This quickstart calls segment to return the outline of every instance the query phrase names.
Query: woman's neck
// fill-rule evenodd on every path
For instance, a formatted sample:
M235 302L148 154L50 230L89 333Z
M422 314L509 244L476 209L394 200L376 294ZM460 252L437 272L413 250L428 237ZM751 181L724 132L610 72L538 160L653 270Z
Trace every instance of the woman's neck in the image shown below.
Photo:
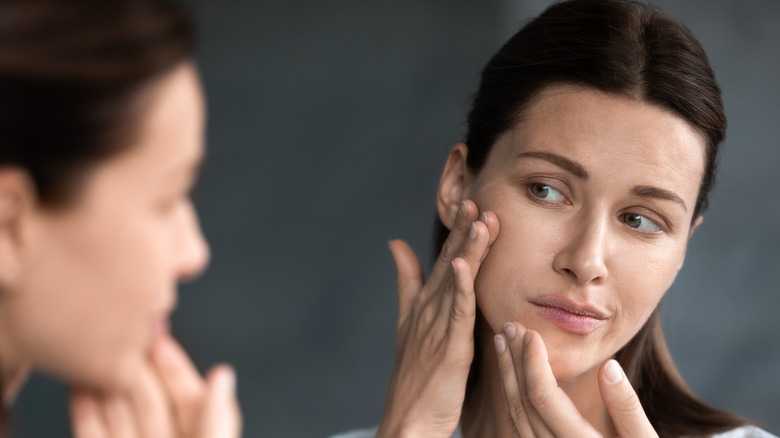
M502 438L516 437L515 428L507 408L499 374L497 360L493 345L493 334L484 319L478 318L479 327L477 331L478 340L477 347L481 356L478 371L478 379L473 386L464 406L461 421L463 438L473 438L487 436ZM617 436L607 410L601 398L598 386L598 365L577 376L558 381L558 385L567 394L579 411L583 418L604 436Z
M0 389L2 392L2 406L7 407L11 406L21 388L27 379L30 369L29 364L23 360L13 347L13 344L7 337L8 330L4 327L0 327Z

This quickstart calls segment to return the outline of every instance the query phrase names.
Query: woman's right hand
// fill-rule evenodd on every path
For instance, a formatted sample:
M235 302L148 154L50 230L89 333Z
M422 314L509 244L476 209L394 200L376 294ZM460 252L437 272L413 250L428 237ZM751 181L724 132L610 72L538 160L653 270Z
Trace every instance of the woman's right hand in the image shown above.
M421 263L411 248L405 242L398 240L390 242L390 248L396 263L398 275L399 317L397 332L397 357L383 416L376 437L436 437L449 438L457 426L465 396L466 384L474 353L474 330L476 311L474 280L482 263L499 232L498 218L491 212L485 212L480 216L477 206L471 201L463 201L450 234L442 249L429 279L425 283Z

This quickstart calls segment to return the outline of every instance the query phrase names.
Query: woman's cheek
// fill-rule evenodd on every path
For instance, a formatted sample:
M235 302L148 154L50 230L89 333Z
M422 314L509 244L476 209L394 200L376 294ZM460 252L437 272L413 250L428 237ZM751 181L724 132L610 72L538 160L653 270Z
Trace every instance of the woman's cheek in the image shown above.
M475 281L475 289L478 306L495 332L500 332L506 321L523 321L522 308L528 297L541 287L540 283L549 283L549 276L553 273L550 252L551 239L547 238L547 233L533 233L539 218L535 217L528 209L510 209L505 208L491 210L497 215L500 225L500 232L482 265Z

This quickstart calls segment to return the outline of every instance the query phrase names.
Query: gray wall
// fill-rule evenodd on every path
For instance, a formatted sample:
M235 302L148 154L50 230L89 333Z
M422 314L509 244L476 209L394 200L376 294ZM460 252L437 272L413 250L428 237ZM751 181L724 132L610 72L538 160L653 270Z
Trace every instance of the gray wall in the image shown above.
M209 99L209 159L196 195L203 226L213 248L214 261L203 279L184 287L173 329L202 369L224 359L236 365L247 437L317 437L378 421L393 362L396 307L393 266L385 241L396 236L407 239L425 258L429 258L435 187L446 152L462 133L462 122L481 67L528 13L539 12L548 2L439 2L412 0L377 2L338 0L270 1L189 0L203 36L198 57ZM665 323L672 351L684 376L696 392L711 403L746 415L780 433L780 347L777 311L780 307L780 153L775 134L780 104L780 2L770 1L660 1L670 13L689 25L707 49L723 89L730 123L719 180L704 223L691 243L686 266L666 299ZM34 378L16 407L18 428L26 437L61 436L67 427L62 386L43 378Z

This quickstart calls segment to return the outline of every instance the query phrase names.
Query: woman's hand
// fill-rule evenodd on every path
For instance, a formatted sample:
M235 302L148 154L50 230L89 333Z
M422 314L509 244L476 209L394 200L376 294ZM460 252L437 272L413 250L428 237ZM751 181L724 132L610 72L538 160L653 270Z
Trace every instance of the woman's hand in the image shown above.
M601 437L594 427L585 420L565 392L558 386L549 363L546 347L539 333L525 328L520 323L506 323L503 334L496 335L494 339L505 397L510 414L520 437ZM658 437L644 412L637 396L617 361L610 359L601 365L598 376L600 393L610 415L613 424L619 437Z
M229 366L221 365L214 367L205 379L200 376L182 348L168 335L162 335L154 342L150 362L138 375L135 383L128 393L99 395L92 392L73 389L70 400L73 434L75 438L236 438L241 435L241 417L235 391L235 374Z
M473 338L476 310L474 279L499 231L498 219L492 212L484 212L480 218L477 206L471 201L463 201L451 232L427 282L424 281L422 267L414 252L405 242L397 240L389 243L398 271L399 319L397 333L397 358L383 417L377 433L377 437L401 437L408 436L449 438L458 424L465 395L466 383L474 353L474 342Z

